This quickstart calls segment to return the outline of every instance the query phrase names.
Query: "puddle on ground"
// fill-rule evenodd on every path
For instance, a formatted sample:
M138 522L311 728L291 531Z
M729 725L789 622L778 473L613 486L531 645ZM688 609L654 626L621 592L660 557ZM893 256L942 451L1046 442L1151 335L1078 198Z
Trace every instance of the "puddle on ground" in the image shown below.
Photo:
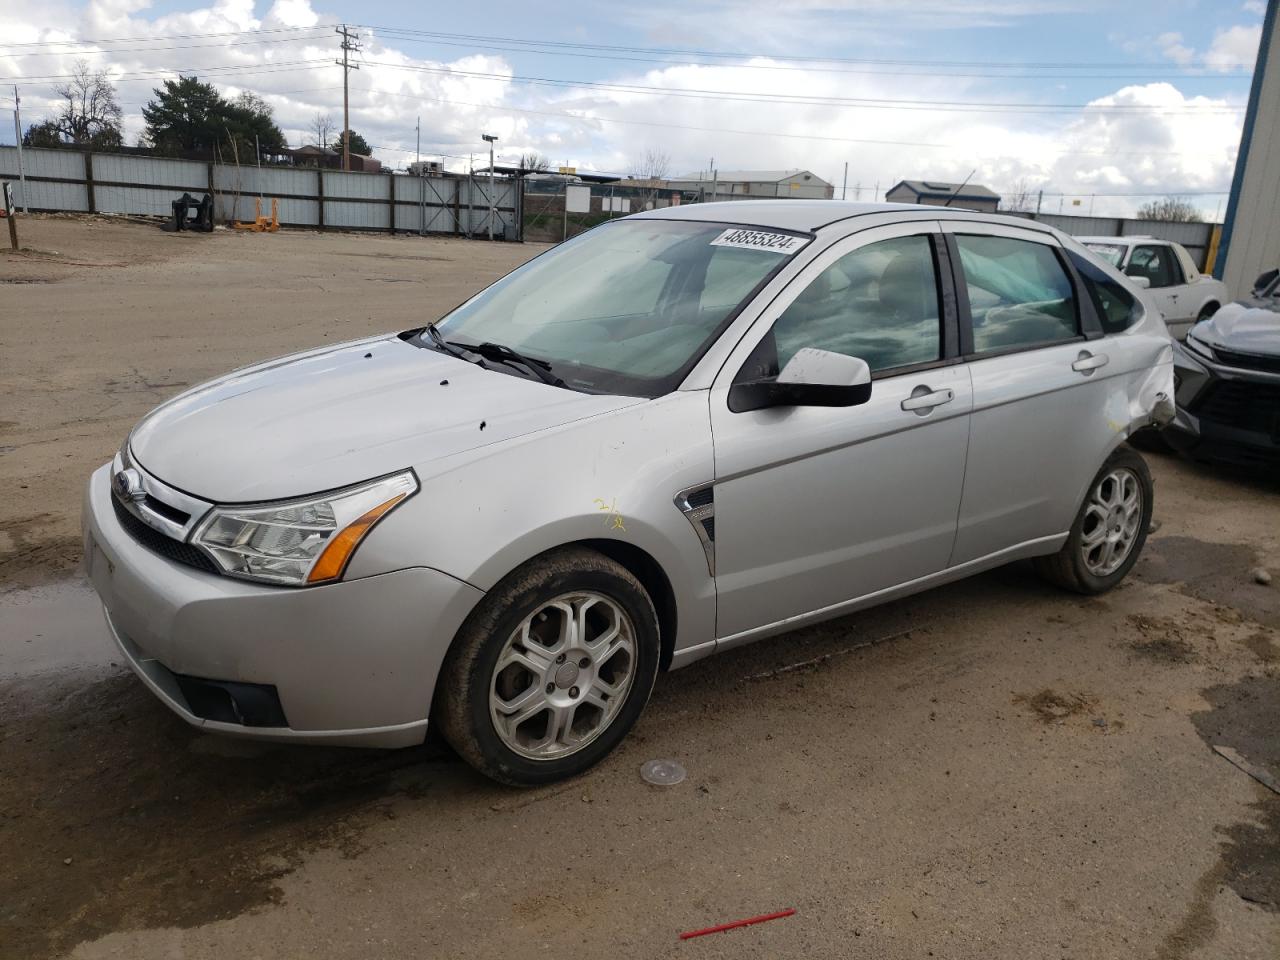
M118 655L106 627L97 595L83 579L75 578L33 588L13 590L0 595L0 681L75 670L108 668L118 663Z
M0 869L0 954L31 959L63 955L76 944L121 929L168 926L188 927L230 917L279 900L278 881L310 850L328 846L356 856L366 826L386 813L395 798L421 795L444 780L469 776L438 743L394 752L287 746L226 740L198 732L173 715L119 661L92 588L78 579L0 594L0 830L6 850L21 851L22 869Z
M1192 715L1192 720L1200 736L1208 747L1219 745L1232 747L1250 762L1280 776L1280 675L1246 677L1238 683L1218 685L1201 692L1212 708ZM1222 881L1243 899L1274 912L1280 912L1280 796L1255 784L1259 799L1253 805L1257 822L1243 822L1219 829L1224 839L1220 843ZM1222 759L1222 776L1248 778L1244 772Z
M1154 583L1181 583L1183 592L1204 601L1231 608L1250 620L1280 629L1280 588L1255 584L1251 572L1258 564L1255 554L1248 546L1212 543L1187 537L1166 536L1149 539L1134 572L1138 579Z

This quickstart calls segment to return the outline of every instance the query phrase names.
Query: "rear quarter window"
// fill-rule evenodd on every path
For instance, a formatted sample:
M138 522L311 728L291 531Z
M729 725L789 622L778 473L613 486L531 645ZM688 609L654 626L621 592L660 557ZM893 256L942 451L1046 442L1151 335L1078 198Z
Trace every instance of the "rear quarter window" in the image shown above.
M1118 333L1132 326L1141 318L1142 308L1136 298L1118 281L1111 277L1088 259L1070 250L1069 256L1096 311L1103 331L1108 334Z

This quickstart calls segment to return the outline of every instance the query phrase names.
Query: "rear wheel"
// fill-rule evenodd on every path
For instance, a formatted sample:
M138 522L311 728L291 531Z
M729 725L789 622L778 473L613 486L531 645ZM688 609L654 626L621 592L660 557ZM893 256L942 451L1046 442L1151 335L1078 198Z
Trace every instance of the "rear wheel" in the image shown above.
M1137 452L1127 447L1120 447L1111 455L1093 480L1066 542L1056 555L1036 559L1036 568L1047 579L1063 588L1084 594L1099 594L1111 589L1120 582L1136 562L1145 541L1150 523L1154 497L1152 480L1146 463Z
M436 702L436 719L445 738L475 769L498 781L515 785L535 785L574 776L598 762L620 742L640 715L654 684L660 655L657 615L643 586L623 566L592 550L573 547L538 559L513 572L490 593L463 626L442 670Z
M1217 303L1211 302L1204 305L1199 312L1196 323L1202 322L1210 318L1216 313L1219 308Z

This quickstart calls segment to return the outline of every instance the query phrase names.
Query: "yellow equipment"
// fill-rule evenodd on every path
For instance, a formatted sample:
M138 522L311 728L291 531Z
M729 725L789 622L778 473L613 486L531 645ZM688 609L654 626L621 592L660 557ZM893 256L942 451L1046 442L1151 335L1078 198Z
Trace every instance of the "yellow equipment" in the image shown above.
M271 202L271 214L269 218L262 215L262 198L255 198L255 219L251 222L237 222L233 224L234 229L258 232L275 232L279 230L278 207L278 199L272 198Z

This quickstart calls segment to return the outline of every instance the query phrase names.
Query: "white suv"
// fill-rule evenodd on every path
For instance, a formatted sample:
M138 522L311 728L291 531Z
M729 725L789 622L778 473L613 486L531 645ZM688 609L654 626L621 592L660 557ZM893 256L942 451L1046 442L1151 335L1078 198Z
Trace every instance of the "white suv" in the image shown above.
M1212 316L1220 306L1231 301L1222 282L1199 272L1187 250L1179 244L1143 235L1114 237L1078 237L1080 242L1142 286L1149 288L1152 298L1162 313L1171 335L1180 340L1184 339L1187 331L1194 323Z

